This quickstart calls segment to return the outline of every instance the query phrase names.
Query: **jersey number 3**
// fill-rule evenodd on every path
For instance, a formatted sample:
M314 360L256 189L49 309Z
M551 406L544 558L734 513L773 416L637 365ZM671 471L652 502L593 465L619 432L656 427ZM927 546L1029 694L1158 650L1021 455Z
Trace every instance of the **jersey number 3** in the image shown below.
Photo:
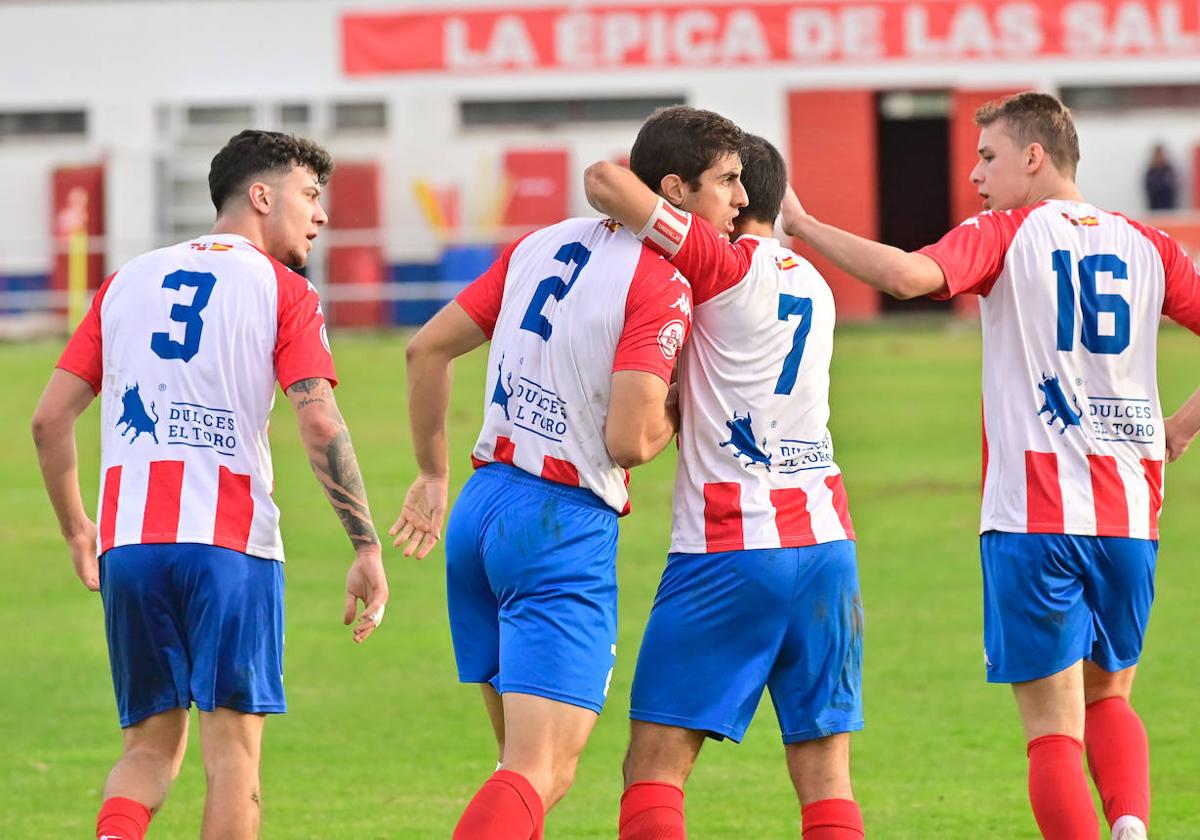
M568 282L559 276L546 277L539 282L521 322L520 328L540 335L544 340L548 340L552 333L552 326L548 318L541 312L548 298L552 297L559 302L567 295L590 258L591 253L580 241L562 245L553 259L568 266L574 263L575 267Z
M161 286L166 289L179 290L184 286L195 289L190 305L173 304L170 311L170 320L186 325L182 342L173 340L168 332L156 332L151 335L151 350L162 359L179 359L186 363L198 353L201 335L204 324L200 314L209 301L216 278L212 273L178 270L166 276Z

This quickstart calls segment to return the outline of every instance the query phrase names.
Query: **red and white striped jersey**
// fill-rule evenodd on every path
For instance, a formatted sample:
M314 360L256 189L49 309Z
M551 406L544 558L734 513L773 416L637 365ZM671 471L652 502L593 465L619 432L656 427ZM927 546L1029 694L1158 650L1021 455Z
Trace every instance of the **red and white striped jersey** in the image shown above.
M984 213L967 220L936 243L921 250L940 264L948 285L945 297L966 293L980 294L984 348L983 371L984 477L981 531L1058 533L1157 539L1163 492L1164 430L1156 379L1157 330L1163 313L1200 333L1200 275L1188 256L1163 232L1082 202L1054 200L1015 210Z
M835 309L829 286L811 264L773 239L743 236L731 243L706 221L660 202L659 229L644 228L645 241L666 255L693 284L694 328L680 365L680 448L674 490L672 552L708 552L801 546L855 538L841 473L835 462L829 429L829 367L832 353Z
M84 378L101 397L101 485L98 521L100 553L120 545L154 543L200 543L225 547L259 557L283 560L267 430L276 379L285 389L303 378L320 377L337 383L318 297L313 285L236 234L207 235L134 258L104 282L56 366Z
M458 296L457 302L491 339L484 423L471 459L478 466L492 461L508 463L543 479L587 488L620 513L628 512L628 473L616 465L607 451L604 435L613 373L624 369L651 372L667 381L691 325L691 288L672 266L612 220L571 219L531 233L505 249L495 264Z

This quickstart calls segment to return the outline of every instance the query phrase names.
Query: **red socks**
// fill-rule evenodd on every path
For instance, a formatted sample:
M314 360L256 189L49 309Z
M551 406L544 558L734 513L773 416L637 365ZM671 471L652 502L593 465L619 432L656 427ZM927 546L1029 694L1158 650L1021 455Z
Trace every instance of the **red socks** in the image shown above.
M1085 740L1089 767L1102 801L1106 817L1110 825L1123 815L1136 816L1148 827L1150 807L1149 752L1146 733L1140 718L1124 698L1110 697L1090 704L1086 709Z
M453 840L535 840L542 837L544 807L539 795L526 778L515 772L501 769L494 773L469 802L453 833Z
M100 840L143 840L151 818L151 811L136 800L120 797L112 797L104 802L97 816L96 837Z
M661 782L639 782L630 786L624 793L621 799L619 826L619 840L686 840L686 833L683 803L684 795L682 789L672 784Z
M1029 742L1027 750L1029 761L1029 796L1035 818L1045 840L1076 840L1099 837L1099 826L1082 761L1082 743L1068 735L1054 734L1040 737Z
M865 837L864 822L858 805L854 800L840 799L825 799L812 802L802 807L802 840L860 840Z

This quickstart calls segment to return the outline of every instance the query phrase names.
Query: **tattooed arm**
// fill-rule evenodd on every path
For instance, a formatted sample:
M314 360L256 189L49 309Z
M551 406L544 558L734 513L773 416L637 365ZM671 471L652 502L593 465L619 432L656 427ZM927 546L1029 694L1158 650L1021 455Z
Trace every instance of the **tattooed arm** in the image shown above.
M358 600L366 604L355 631L355 642L362 642L378 625L389 594L382 562L381 547L371 516L362 478L347 426L337 406L331 384L323 378L307 378L294 383L285 390L297 413L301 437L313 470L355 548L356 558L347 575L347 591L343 620L348 625L353 621Z

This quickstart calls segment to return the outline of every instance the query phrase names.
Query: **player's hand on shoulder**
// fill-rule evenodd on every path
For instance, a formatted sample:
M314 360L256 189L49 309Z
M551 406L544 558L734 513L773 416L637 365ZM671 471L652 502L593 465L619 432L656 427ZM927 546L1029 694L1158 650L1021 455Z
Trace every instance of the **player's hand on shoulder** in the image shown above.
M419 475L407 492L401 513L388 533L394 537L394 546L401 549L406 557L414 555L421 560L429 553L439 540L448 504L448 477Z
M370 636L381 624L389 594L389 590L382 559L381 545L377 542L370 545L362 545L356 551L356 558L347 573L346 582L346 594L343 623L349 625L354 621L358 603L362 602L364 606L354 630L354 642L360 643Z
M87 589L91 591L99 591L100 587L98 558L96 553L97 525L88 518L84 527L78 532L66 537L67 542L76 574Z
M800 236L800 225L809 215L803 206L795 192L789 183L781 207L780 223L783 231L789 236Z

